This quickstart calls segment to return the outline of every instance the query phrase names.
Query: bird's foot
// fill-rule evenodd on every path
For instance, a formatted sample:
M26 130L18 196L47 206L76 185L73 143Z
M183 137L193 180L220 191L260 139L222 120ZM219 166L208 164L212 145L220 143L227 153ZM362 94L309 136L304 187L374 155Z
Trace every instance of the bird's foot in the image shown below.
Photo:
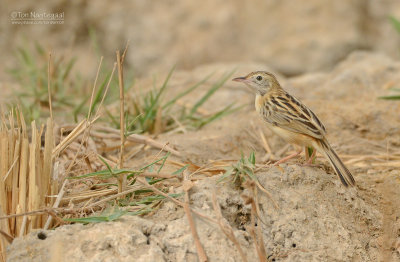
M297 156L303 151L301 150L299 151L294 153L281 159L275 163L274 162L274 166L278 166L280 164L287 162L288 160Z

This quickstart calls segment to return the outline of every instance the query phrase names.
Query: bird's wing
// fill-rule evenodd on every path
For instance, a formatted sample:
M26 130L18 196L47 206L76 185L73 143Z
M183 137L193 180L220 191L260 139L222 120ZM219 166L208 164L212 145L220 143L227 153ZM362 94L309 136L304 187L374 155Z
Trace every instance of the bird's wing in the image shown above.
M266 100L265 106L263 114L266 121L270 123L286 130L311 136L318 139L322 139L326 133L326 129L314 113L308 108L297 100L297 99L285 92L281 92L281 93L269 96Z

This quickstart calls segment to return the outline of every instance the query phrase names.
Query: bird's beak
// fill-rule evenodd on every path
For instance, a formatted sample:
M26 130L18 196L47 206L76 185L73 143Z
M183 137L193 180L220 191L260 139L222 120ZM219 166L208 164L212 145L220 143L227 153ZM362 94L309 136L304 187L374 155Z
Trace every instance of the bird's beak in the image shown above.
M249 83L250 82L247 78L246 80L246 77L238 77L231 80L233 81L245 83Z

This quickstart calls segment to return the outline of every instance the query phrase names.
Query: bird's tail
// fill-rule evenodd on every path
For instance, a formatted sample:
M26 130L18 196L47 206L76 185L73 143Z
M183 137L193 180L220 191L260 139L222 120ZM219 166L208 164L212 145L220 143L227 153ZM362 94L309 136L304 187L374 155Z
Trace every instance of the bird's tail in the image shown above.
M318 145L317 149L324 154L326 158L327 158L334 169L336 173L339 177L343 185L347 187L350 185L350 186L354 186L355 185L355 181L351 173L343 163L335 152L331 147L326 139L323 139L318 141Z

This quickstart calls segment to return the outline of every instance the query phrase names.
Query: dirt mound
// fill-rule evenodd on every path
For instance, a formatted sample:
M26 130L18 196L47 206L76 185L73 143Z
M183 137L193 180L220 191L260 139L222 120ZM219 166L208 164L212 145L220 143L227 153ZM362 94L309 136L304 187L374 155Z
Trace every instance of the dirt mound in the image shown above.
M377 261L379 252L373 236L379 235L382 224L382 215L362 199L366 196L362 191L344 189L334 175L328 175L324 170L317 168L303 168L297 165L284 165L283 172L278 168L269 168L265 171L259 172L257 176L263 186L270 191L280 207L277 211L266 196L261 196L260 200L262 215L265 224L260 223L267 253L271 259L290 261L348 261L355 258L361 261ZM178 210L173 203L167 202L152 218L125 217L119 221L85 226L79 225L72 225L59 228L53 231L42 231L47 237L43 240L38 240L38 233L33 233L26 238L15 241L8 261L62 261L63 257L68 259L63 261L196 261L197 257L187 220L182 210ZM258 261L251 236L245 229L244 225L248 223L250 211L240 196L241 192L228 183L217 184L218 176L196 182L191 195L191 206L208 216L216 218L211 199L214 188L217 190L218 200L224 216L233 228L236 237L244 249L250 261ZM239 254L233 244L225 238L218 226L198 217L196 224L199 235L210 261L239 261Z
M387 88L398 82L400 73L400 64L380 55L365 53L354 53L330 73L310 74L290 79L279 78L285 88L298 97L313 110L326 125L330 142L353 173L357 183L356 188L345 189L325 160L318 157L317 166L303 167L301 158L277 167L266 165L263 159L280 158L291 151L286 144L267 130L251 106L211 124L198 131L160 135L159 140L168 141L184 155L185 159L198 165L209 164L210 160L227 159L239 159L242 153L247 156L250 151L255 151L259 169L256 175L262 186L268 190L280 208L274 208L270 199L259 191L260 215L264 223L257 223L262 230L266 252L271 260L282 261L400 261L400 255L394 247L399 238L400 175L398 159L400 134L399 104L376 98L388 93ZM126 216L116 222L90 225L71 225L58 228L52 231L43 231L47 239L40 240L37 233L15 240L8 250L9 261L62 261L62 256L68 261L197 261L196 249L183 209L166 200L155 214L143 218ZM247 189L236 188L228 182L216 183L221 174L197 180L191 191L190 205L196 210L215 219L215 212L211 201L214 189L224 217L230 224L249 261L258 261L253 239L247 229L250 217L250 208L240 195L249 193ZM210 261L241 261L236 247L226 238L217 225L195 215L195 220L200 239ZM253 94L233 83L229 83L219 91L219 97L209 101L206 110L229 104L230 101L252 104ZM171 90L183 88L182 83L199 82L196 78L211 72L226 72L235 65L218 65L203 66L190 72L180 72L170 80ZM242 65L235 75L245 74L257 65ZM265 136L273 152L267 152L265 145L261 142L260 130ZM183 191L182 187L169 189L171 193L179 193Z

